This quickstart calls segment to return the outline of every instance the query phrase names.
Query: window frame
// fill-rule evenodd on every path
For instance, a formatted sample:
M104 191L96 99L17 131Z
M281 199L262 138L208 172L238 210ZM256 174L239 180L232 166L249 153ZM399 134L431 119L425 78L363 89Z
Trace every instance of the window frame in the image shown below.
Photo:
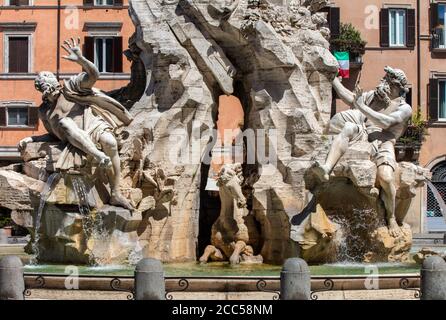
M103 71L99 69L99 63L97 63L97 58L98 60L97 53L97 40L101 39L103 43L103 48L102 52L103 56L103 68L107 69L106 68L107 64L107 60L106 53L107 52L106 47L106 39L114 41L114 36L108 35L104 35L102 36L93 36L94 40L94 61L93 61L95 65L98 69L101 74L106 74L115 73L112 71Z
M436 44L434 40L437 35L436 34L436 30L435 26L432 25L432 12L430 12L430 16L429 19L431 19L430 24L431 24L430 28L432 36L432 43L431 47L432 51L437 51L442 52L446 51L446 1L437 1L433 2L437 7L436 18L437 22L440 18L439 14L439 10L438 12L440 6L444 6L444 19L443 38L444 44L440 46L439 40Z
M16 104L18 105L9 105L5 107L6 109L6 128L27 128L31 127L29 123L30 123L30 111L29 109L30 107L26 105L20 105ZM16 124L10 125L9 122L9 109L26 109L27 113L27 124Z
M17 129L35 129L38 127L39 119L38 121L38 109L32 101L24 100L13 100L7 101L0 102L0 109L5 110L1 112L5 115L4 123L1 124L0 127L3 130L12 129L10 130ZM9 125L9 115L8 110L10 108L20 108L27 109L28 117L28 121L27 125ZM33 114L32 111L34 109L37 114Z
M407 8L403 8L391 7L392 8L388 8L389 12L389 47L392 48L403 48L407 47L407 37L408 39L407 30ZM403 43L401 44L392 44L392 26L391 22L392 20L391 15L392 17L392 12L402 12L404 17L404 28L403 26L404 36ZM397 21L396 25L397 29L395 33L398 37L400 24L398 20L399 15L396 15Z
M441 90L440 92L441 87L441 83L444 83L444 90L445 106L446 104L446 77L436 79L438 80L438 98L437 96L438 102L437 108L438 114L438 120L437 118L436 122L446 123L446 111L445 113L445 117L443 118L440 117L440 113L441 99L440 101L441 94Z
M99 1L110 1L108 0L93 0L93 6L102 7L106 7L115 6L115 0L111 0L112 2L112 4L98 4Z
M8 6L19 7L21 6L11 5L11 0L4 0L4 6ZM33 6L34 4L34 0L28 0L29 4L28 2L28 5L24 5L25 7L29 6Z
M3 73L10 74L28 74L33 73L34 68L33 67L34 60L33 57L33 32L17 31L7 31L3 33L4 42L3 45ZM28 37L28 71L23 73L13 73L9 72L9 37Z

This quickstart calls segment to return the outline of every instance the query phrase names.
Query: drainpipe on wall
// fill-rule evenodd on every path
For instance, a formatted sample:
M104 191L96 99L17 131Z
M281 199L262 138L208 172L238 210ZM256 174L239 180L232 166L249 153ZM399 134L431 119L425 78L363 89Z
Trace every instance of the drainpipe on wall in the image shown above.
M421 55L421 47L420 49L421 41L420 36L421 32L420 27L420 0L417 0L417 110L422 107L421 106Z
M60 73L60 48L61 42L60 44L61 25L61 0L58 0L57 3L57 39L56 58L57 69L56 76L59 81Z

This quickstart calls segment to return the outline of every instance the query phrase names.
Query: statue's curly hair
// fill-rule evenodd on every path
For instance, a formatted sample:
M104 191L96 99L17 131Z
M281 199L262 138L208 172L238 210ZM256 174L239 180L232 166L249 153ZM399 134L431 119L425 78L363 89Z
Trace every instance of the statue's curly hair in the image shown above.
M56 77L52 72L46 71L41 71L37 76L34 81L35 87L38 91L42 92L42 93L44 97L53 92L62 88L61 84L58 81Z
M408 84L408 80L406 75L403 71L399 69L395 69L389 66L386 66L384 70L385 70L386 74L385 78L388 82L396 85L400 88L403 93L408 93L409 91Z

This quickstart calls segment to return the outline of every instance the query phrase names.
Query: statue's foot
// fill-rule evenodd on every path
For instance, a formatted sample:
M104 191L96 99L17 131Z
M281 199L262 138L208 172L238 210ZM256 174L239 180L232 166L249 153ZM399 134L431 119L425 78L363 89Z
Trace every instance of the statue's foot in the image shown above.
M207 257L203 257L203 256L199 259L199 263L203 265L203 264L207 264L208 260L208 258Z
M323 182L328 182L329 180L329 169L324 165L323 165L318 161L316 161L312 169L313 173Z
M110 204L116 206L121 207L128 210L133 211L134 209L132 205L130 203L121 193L117 192L112 192L112 194L110 200Z
M402 233L400 226L398 224L395 219L391 219L389 222L388 228L390 236L395 237L393 238L398 238Z

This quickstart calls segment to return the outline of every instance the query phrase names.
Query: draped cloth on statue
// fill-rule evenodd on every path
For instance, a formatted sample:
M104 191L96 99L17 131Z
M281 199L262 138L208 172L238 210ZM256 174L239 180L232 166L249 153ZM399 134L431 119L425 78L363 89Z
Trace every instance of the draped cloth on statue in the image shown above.
M99 141L102 134L107 131L112 132L121 127L129 125L133 119L129 112L117 101L96 88L88 89L82 88L81 84L83 73L72 77L64 82L62 93L67 100L80 105L84 107L83 122L83 128L79 128L86 132L99 149L101 148ZM78 169L84 165L86 157L85 153L68 143L67 143L56 164L56 170L67 171L71 169Z

